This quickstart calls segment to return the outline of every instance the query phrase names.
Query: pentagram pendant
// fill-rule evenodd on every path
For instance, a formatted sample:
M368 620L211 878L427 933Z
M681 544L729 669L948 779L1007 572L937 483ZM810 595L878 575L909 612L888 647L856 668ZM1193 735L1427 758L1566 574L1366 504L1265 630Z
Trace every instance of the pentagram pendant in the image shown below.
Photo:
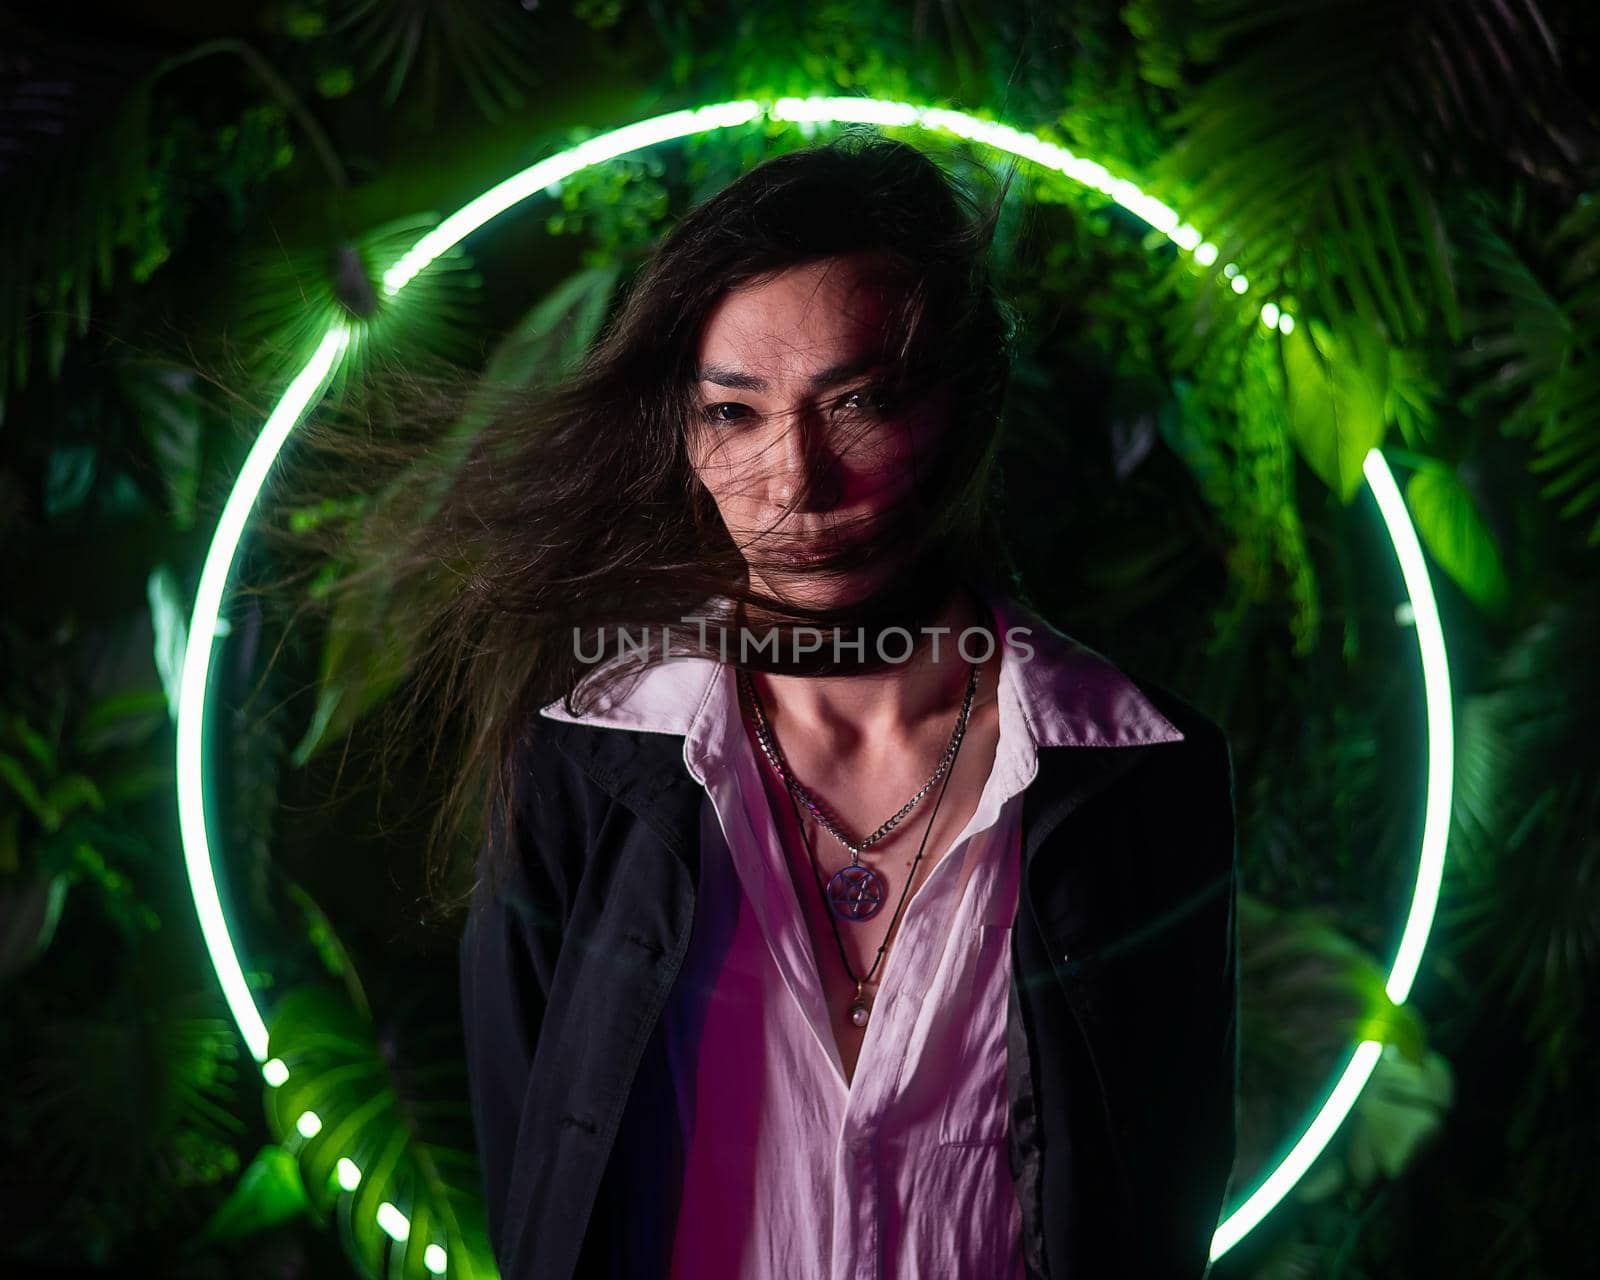
M828 883L827 895L830 906L837 916L848 921L860 921L872 918L881 908L884 896L882 879L876 872L856 862L838 871Z

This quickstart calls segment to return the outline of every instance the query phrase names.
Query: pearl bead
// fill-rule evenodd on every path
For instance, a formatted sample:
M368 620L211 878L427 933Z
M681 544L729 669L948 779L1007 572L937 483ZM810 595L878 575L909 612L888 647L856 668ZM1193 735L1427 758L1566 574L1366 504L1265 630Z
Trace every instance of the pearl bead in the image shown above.
M868 1020L869 1011L865 1004L858 1003L851 1006L850 1013L851 1022L858 1027L864 1027Z

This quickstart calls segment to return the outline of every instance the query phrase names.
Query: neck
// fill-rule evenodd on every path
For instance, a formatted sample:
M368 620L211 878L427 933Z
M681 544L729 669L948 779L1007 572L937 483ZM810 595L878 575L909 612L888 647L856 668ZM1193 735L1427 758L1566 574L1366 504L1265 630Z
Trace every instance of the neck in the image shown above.
M971 664L961 656L957 642L963 631L977 626L992 631L992 623L972 589L960 584L952 590L930 627L944 629L916 636L917 647L909 659L872 672L807 677L752 671L750 676L762 700L763 708L780 740L797 735L843 753L863 741L887 745L910 741L930 717L947 718L961 705ZM982 651L982 642L968 642L968 650Z

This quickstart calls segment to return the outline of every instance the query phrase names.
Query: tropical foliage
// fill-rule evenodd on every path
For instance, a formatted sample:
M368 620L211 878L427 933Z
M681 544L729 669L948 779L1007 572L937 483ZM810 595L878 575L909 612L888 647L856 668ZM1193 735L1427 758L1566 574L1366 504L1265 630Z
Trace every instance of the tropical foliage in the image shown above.
M746 95L868 94L956 106L1053 138L1172 204L1249 274L1249 300L1107 199L1026 169L995 249L1005 288L1024 316L1005 462L1009 522L1030 589L1063 628L1190 697L1228 725L1235 748L1243 873L1244 1055L1235 1201L1283 1157L1358 1038L1386 1046L1353 1114L1282 1206L1215 1267L1216 1277L1571 1276L1592 1252L1600 1043L1588 1014L1600 974L1600 762L1595 637L1600 631L1600 122L1593 88L1600 10L1568 0L1147 0L809 4L292 0L257 10L142 5L142 18L0 8L0 945L4 1247L11 1270L99 1268L175 1275L428 1274L427 1242L447 1245L452 1275L490 1274L457 1029L453 925L423 911L417 824L437 784L425 761L381 790L344 768L374 753L411 656L384 638L396 601L376 595L308 635L243 591L230 602L219 660L212 792L226 899L288 1086L266 1086L227 1018L190 905L172 798L176 687L199 568L224 495L266 411L334 316L357 335L333 398L356 403L374 371L469 366L504 384L549 377L580 354L650 245L682 210L753 163L810 135L757 125L639 153L580 175L439 261L394 301L381 275L440 216L531 161L645 114ZM1426 747L1415 634L1362 470L1375 447L1395 470L1439 595L1457 704L1455 802L1440 913L1411 999L1395 1007L1383 988L1415 877ZM349 475L338 500L297 512L289 534L414 496ZM993 157L964 145L945 153L976 184ZM381 1229L385 1201L411 1218L406 1243ZM308 594L357 566L327 562L307 573ZM294 554L277 540L250 548L253 569ZM1266 297L1295 315L1293 329L1262 325ZM359 1155L360 1186L342 1183L339 1155Z

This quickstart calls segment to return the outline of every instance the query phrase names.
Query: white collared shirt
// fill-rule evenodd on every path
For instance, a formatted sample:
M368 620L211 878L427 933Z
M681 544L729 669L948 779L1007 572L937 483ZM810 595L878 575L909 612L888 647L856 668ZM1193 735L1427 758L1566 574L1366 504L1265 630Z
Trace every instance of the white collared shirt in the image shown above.
M1006 1004L1011 967L1011 932L1020 893L1022 793L1036 775L1039 745L1122 746L1182 738L1115 665L1007 597L987 597L1002 646L998 693L999 735L994 764L971 818L905 906L894 943L886 955L853 1078L846 1082L805 920L739 707L734 667L711 658L676 659L650 668L616 701L578 719L553 702L541 713L562 720L684 735L684 765L707 792L702 814L700 887L689 950L662 1019L683 1125L685 1164L671 1275L696 1280L1006 1280L1023 1275L1019 1211L1007 1156Z

